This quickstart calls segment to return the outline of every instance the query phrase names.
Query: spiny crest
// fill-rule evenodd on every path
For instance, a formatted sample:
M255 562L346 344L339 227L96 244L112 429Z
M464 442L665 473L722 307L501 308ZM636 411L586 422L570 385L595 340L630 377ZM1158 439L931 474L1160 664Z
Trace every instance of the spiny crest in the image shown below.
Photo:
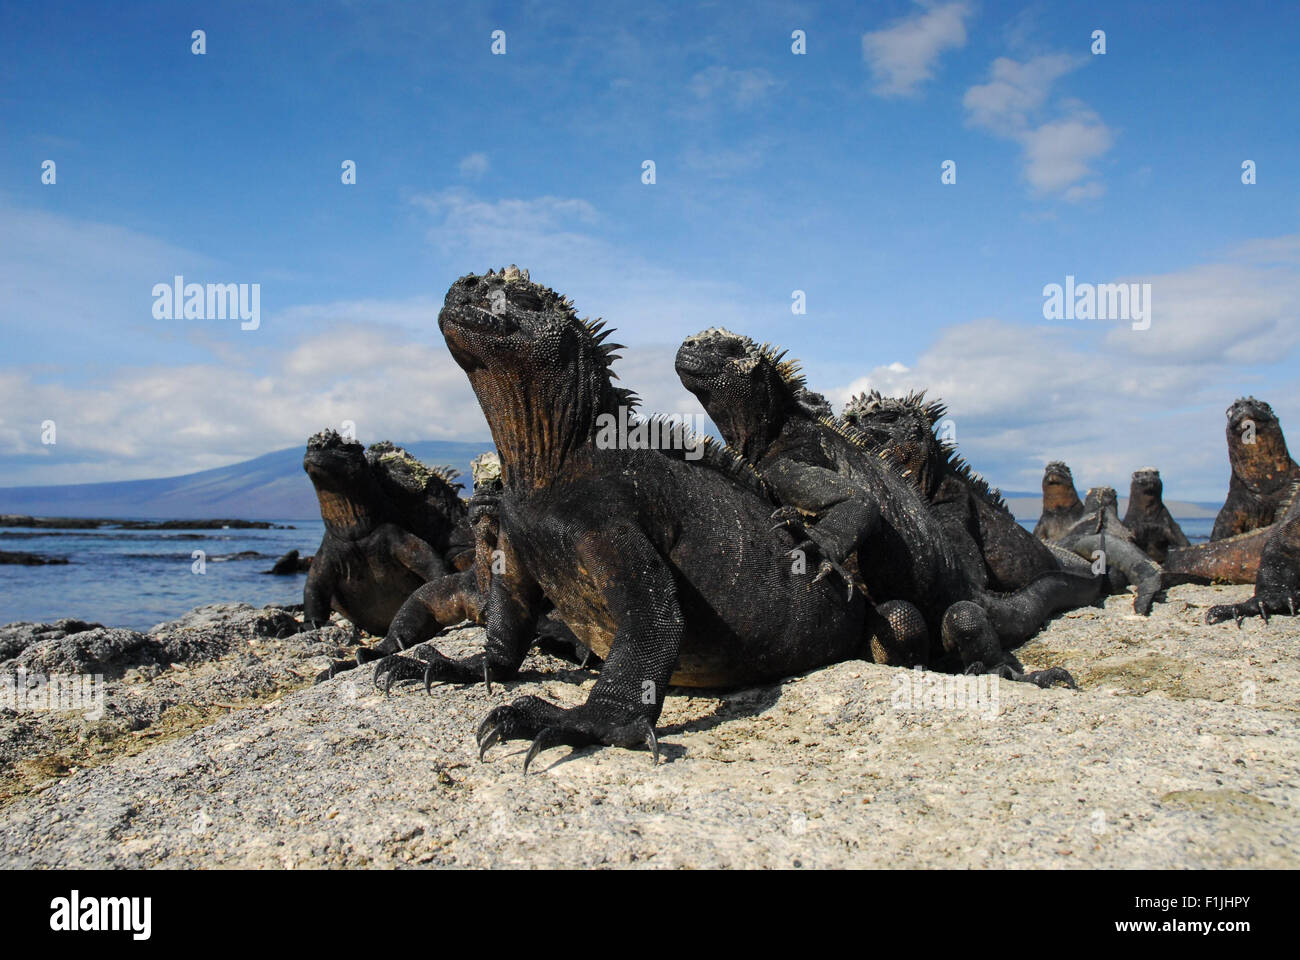
M1274 412L1269 404L1252 396L1237 398L1226 411L1227 418L1232 421L1242 416L1247 416L1265 419L1276 419Z
M891 397L883 395L879 390L873 389L868 392L854 396L845 404L844 415L846 419L854 417L868 417L872 414L885 409L899 410L909 408L919 411L928 421L932 427L948 414L947 405L939 399L926 403L926 390L912 391L902 397Z
M1010 513L1010 509L998 488L992 486L984 477L974 470L964 458L958 454L955 443L945 440L937 442L944 459L944 467L945 471L964 480L972 490L986 502L997 509Z
M656 430L661 441L654 449L666 456L705 467L720 472L765 499L775 503L776 499L770 487L753 466L732 448L708 435L695 433L677 419L655 414L647 420L657 425Z
M779 377L796 391L806 388L806 382L797 359L786 359L787 351L767 342L759 344L746 335L736 333L724 328L714 327L688 338L688 342L695 342L715 340L730 340L740 345L749 359L767 364L777 373Z
M420 494L455 495L464 485L456 480L460 475L459 471L447 466L428 467L404 449L387 440L371 444L366 453L366 458L372 469L383 478L410 494Z
M796 359L785 359L788 351L766 342L758 346L757 350L762 359L772 366L782 380L797 391L806 389L806 379L801 370L800 362Z
M882 451L878 450L878 446L870 436L851 423L841 419L828 416L821 416L816 419L820 424L855 446L868 451L875 452L883 459L886 454Z
M334 449L347 450L355 447L355 452L360 453L362 449L361 444L354 440L348 440L332 429L328 428L308 438L307 449L311 451L316 451Z
M471 460L471 467L474 488L490 484L500 484L502 480L501 465L499 455L494 451L488 451Z

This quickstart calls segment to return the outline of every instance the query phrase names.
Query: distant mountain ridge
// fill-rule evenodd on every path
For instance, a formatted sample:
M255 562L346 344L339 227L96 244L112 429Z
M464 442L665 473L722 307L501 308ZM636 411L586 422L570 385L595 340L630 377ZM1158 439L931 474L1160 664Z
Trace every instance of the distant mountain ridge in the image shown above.
M225 517L254 520L318 519L319 513L314 491L301 466L304 447L292 447L270 453L237 464L169 478L48 486L0 487L0 514L61 517L111 517L137 519L205 519ZM495 449L490 439L476 442L422 441L399 444L428 465L447 465L460 470L467 490L470 486L470 461L484 451ZM1016 518L1035 520L1041 509L1041 494L1029 491L1003 491ZM1219 510L1219 503L1172 501L1166 501L1175 518L1212 517ZM1121 518L1127 506L1127 498L1120 499Z
M314 490L302 467L303 445L269 453L237 464L169 478L46 486L0 487L0 514L71 517L115 517L135 519L202 519L226 517L255 520L319 519L319 510ZM447 465L461 471L467 490L470 485L470 460L484 452L494 449L491 439L477 442L423 441L399 444L427 465Z

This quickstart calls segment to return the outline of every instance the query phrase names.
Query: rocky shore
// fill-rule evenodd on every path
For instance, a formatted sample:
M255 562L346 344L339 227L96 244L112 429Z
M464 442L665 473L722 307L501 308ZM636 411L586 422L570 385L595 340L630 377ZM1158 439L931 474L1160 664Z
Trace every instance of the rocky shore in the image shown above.
M1132 616L1130 596L1064 615L1018 653L1028 666L1066 665L1080 681L1080 691L963 680L847 662L764 687L735 692L674 691L659 726L663 758L655 768L644 750L558 748L540 755L527 779L520 774L526 743L498 745L479 763L472 733L490 707L529 692L571 705L586 696L596 675L534 652L517 682L486 688L401 684L385 698L362 669L313 686L314 674L360 639L345 623L305 632L294 608L212 605L143 633L71 621L0 626L0 679L102 674L100 708L48 711L13 702L13 679L0 694L0 866L234 867L432 866L903 867L1295 867L1300 865L1300 622L1289 617L1207 627L1202 618L1208 605L1249 597L1252 588L1187 586L1173 589L1149 619ZM449 655L473 650L482 632L464 627L437 641Z
M86 529L117 528L129 530L222 529L294 529L293 525L284 525L271 522L234 519L131 520L102 518L36 517L21 515L0 514L0 527L14 527L40 529Z

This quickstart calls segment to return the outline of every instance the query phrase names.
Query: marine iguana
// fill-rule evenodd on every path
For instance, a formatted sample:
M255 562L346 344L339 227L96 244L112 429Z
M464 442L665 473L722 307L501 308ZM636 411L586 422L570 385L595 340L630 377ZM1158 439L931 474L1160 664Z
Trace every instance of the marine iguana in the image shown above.
M959 652L968 667L973 645L995 654L1025 642L1052 614L1096 601L1101 579L1058 571L1043 573L1015 594L997 595L971 581L964 565L932 509L883 452L871 452L869 439L849 426L827 419L809 397L796 365L771 348L725 330L711 329L686 339L675 357L680 380L700 401L727 442L752 465L786 505L774 515L822 557L819 577L834 571L851 583L852 573L844 567L853 559L873 599L906 601L918 607L932 636L941 637L948 659ZM1057 667L1034 680L1045 685L1069 675Z
M1278 519L1285 515L1300 497L1300 475L1279 485L1277 477L1287 475L1293 466L1279 422L1267 403L1246 397L1235 402L1228 410L1227 440L1232 471L1229 494L1216 519L1212 541L1170 550L1163 564L1166 587L1180 583L1256 583L1260 571L1261 558Z
M585 704L566 710L537 697L525 697L491 711L478 729L480 756L502 739L532 739L524 769L542 749L562 744L648 745L657 759L655 728L669 685L719 687L763 682L866 653L867 605L860 592L848 599L839 584L815 580L787 556L797 543L789 532L770 530L774 500L751 466L726 449L679 426L659 432L661 444L653 449L628 449L597 442L600 420L636 406L636 395L613 384L611 364L618 356L603 323L579 320L571 302L514 269L459 278L450 288L439 316L440 331L479 399L501 458L504 486L499 502L500 546L505 562L492 578L484 652L458 662L437 654L426 664L399 655L388 662L396 677L465 682L515 677L548 597L577 636L606 662Z
M1295 497L1283 519L1272 526L1260 560L1255 594L1250 600L1237 604L1216 605L1207 610L1206 623L1214 623L1234 618L1239 628L1245 617L1259 615L1267 624L1270 614L1288 614L1295 617L1300 601L1300 497Z
M1231 471L1229 494L1215 521L1210 541L1216 541L1272 525L1280 520L1291 503L1293 487L1300 482L1300 467L1290 456L1280 423L1269 404L1251 397L1237 399L1226 411L1227 420L1226 433Z
M953 442L937 438L934 428L947 413L947 406L939 400L925 401L925 391L909 393L906 397L885 397L876 390L850 398L843 411L843 421L867 435L916 486L923 498L929 502L954 546L972 584L980 588L1006 592L1024 587L1040 574L1062 569L1062 561L1044 544L1017 522L1000 494L959 455Z
M453 546L452 532L466 511L446 477L431 470L417 478L417 471L389 445L381 445L372 458L367 458L360 443L348 440L330 429L309 438L303 464L315 487L326 532L310 566L304 590L304 619L309 628L326 624L333 608L359 628L377 636L386 633L394 614L413 591L427 582L447 576L453 568L442 554ZM424 484L429 494L427 509L411 510L413 493L406 481ZM445 518L434 518L434 502L448 510ZM401 509L392 497L402 498Z
M1170 549L1190 546L1190 542L1163 502L1162 496L1163 484L1158 470L1154 467L1143 467L1132 474L1128 508L1122 522L1125 527L1132 532L1135 544L1156 562L1163 564Z
M1117 493L1112 487L1105 486L1088 489L1083 505L1084 515L1057 540L1057 544L1085 558L1094 559L1101 557L1113 592L1122 592L1129 583L1137 588L1134 604L1135 613L1147 616L1159 592L1170 584L1163 579L1161 567L1136 545L1133 533L1119 519L1117 511Z
M1051 461L1046 466L1042 482L1043 508L1033 533L1039 539L1050 542L1061 538L1084 514L1083 504L1078 495L1069 466L1061 461Z

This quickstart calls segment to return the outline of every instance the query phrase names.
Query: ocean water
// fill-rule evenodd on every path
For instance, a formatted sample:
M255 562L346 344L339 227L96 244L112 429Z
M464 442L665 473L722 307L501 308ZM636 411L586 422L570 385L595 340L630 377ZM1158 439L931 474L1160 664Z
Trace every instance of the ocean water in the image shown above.
M127 530L112 528L89 530L40 530L0 527L0 550L68 557L68 565L27 566L0 564L0 624L18 621L48 622L65 617L144 631L200 605L215 602L300 603L306 574L271 576L264 574L281 555L296 547L303 556L315 554L324 533L323 523L319 519L275 521L294 529L158 530ZM1193 544L1209 539L1213 518L1191 518L1178 521ZM205 551L204 573L193 573L194 550ZM1031 530L1037 517L1017 519Z
M1215 517L1174 518L1192 545L1208 541L1213 528ZM1032 532L1037 523L1038 518L1036 514L1034 517L1017 517L1017 522Z
M306 574L272 576L264 574L279 557L295 547L304 556L315 554L324 533L323 523L317 519L276 521L294 529L132 530L113 528L58 530L0 527L0 550L67 557L68 565L29 566L0 564L0 624L18 621L48 622L65 617L144 631L204 603L244 601L258 606L270 603L301 603ZM204 551L204 573L194 573L194 550Z

